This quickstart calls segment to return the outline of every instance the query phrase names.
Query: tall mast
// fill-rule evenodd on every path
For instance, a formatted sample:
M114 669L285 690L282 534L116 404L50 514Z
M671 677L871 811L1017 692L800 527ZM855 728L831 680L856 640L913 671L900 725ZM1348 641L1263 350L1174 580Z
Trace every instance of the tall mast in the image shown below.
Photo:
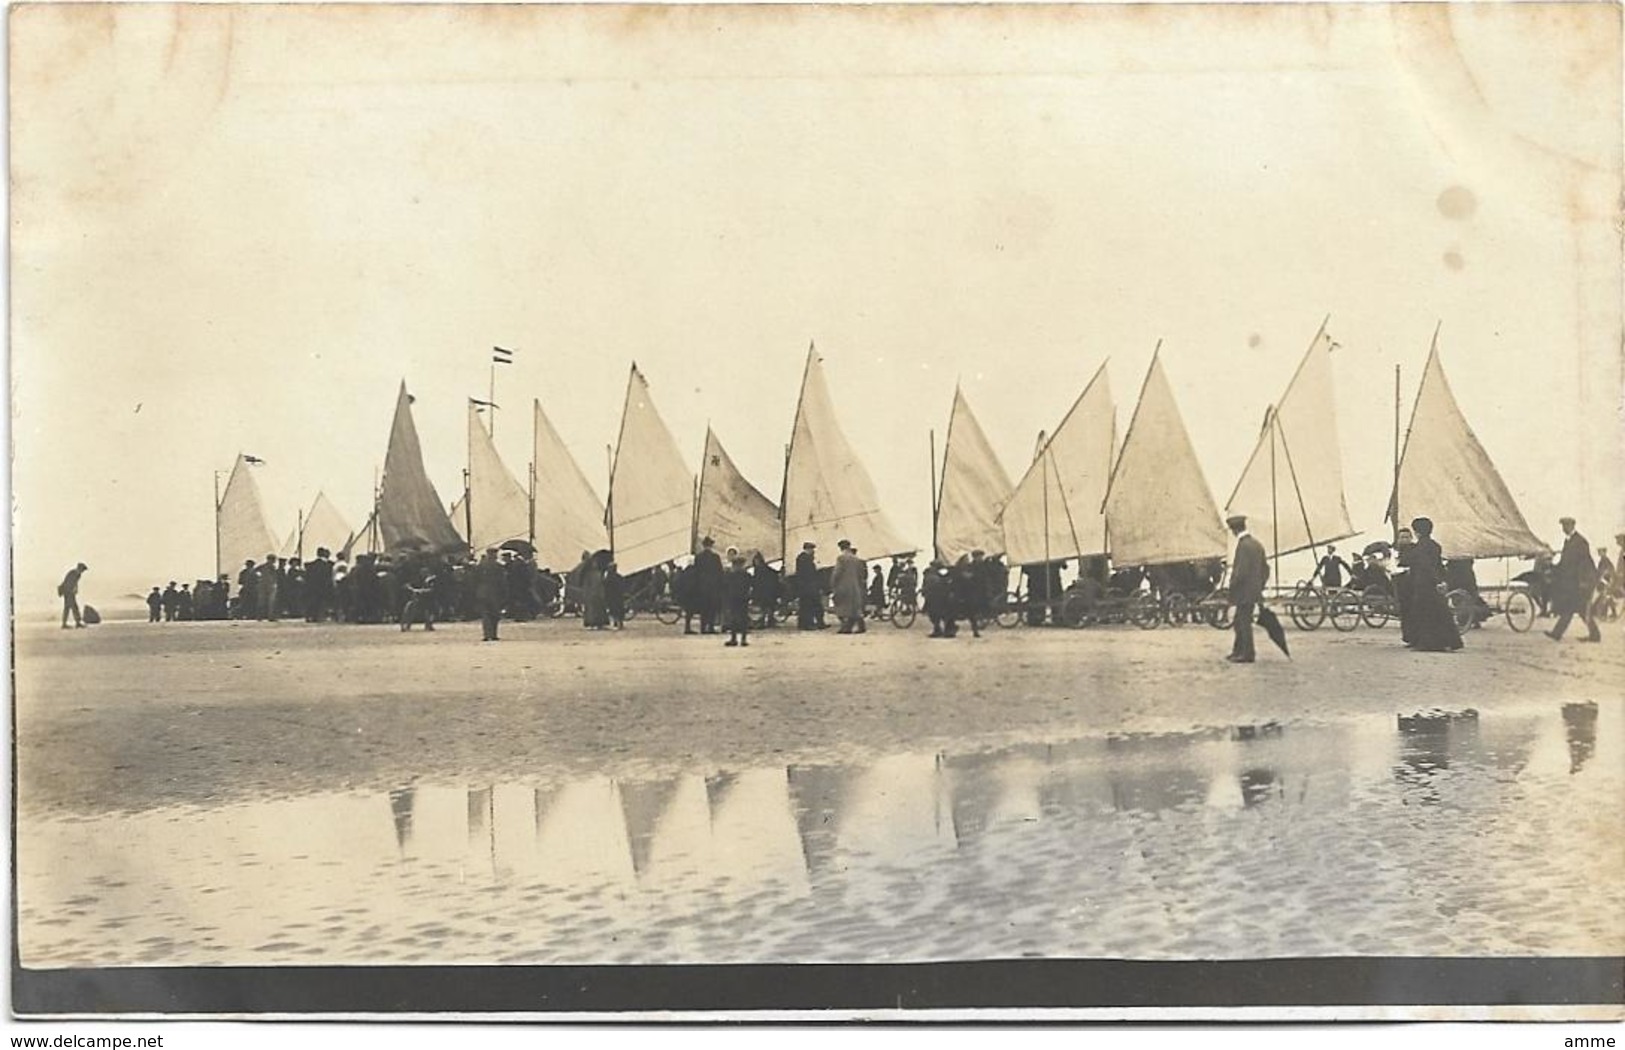
M221 543L220 528L221 498L219 488L219 470L213 472L214 494L214 532L216 567L216 577L227 572L221 563Z
M1394 432L1392 471L1392 491L1390 509L1393 542L1397 543L1399 524L1399 482L1401 454L1400 450L1401 386L1401 366L1396 363L1394 377Z
M931 487L931 498L933 511L932 528L933 549L933 558L941 558L941 553L939 543L939 520L941 500L938 484L935 450L934 429L929 431L930 453Z

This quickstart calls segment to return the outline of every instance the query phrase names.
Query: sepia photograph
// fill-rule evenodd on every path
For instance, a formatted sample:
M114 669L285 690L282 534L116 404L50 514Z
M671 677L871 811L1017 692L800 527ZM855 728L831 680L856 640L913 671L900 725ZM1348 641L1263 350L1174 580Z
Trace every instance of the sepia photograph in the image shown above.
M1619 3L584 5L21 3L8 9L12 873L13 1017L474 1017L1625 1020L1625 423L1621 8Z

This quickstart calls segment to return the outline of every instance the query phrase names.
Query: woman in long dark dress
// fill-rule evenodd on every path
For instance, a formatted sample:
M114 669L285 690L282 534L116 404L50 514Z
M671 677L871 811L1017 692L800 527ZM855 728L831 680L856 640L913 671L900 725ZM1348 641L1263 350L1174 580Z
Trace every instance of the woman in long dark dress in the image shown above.
M583 611L583 625L589 629L606 629L610 622L605 583L605 574L610 562L609 551L599 551L587 562L582 575Z
M1401 562L1408 570L1410 643L1413 650L1431 652L1456 651L1464 646L1447 599L1441 587L1445 579L1445 564L1440 546L1432 537L1432 521L1426 518L1417 518L1411 523L1416 537L1416 543L1401 553Z

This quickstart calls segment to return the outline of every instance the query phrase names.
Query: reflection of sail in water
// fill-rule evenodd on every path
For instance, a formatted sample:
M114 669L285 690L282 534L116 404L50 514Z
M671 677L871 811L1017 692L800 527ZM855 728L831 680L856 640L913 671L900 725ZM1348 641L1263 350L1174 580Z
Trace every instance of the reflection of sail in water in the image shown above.
M943 758L943 769L947 777L952 831L957 845L962 847L978 840L991 822L991 817L1000 789L995 769L996 755L987 752Z
M891 862L906 862L933 847L953 844L951 818L942 804L941 777L934 754L905 754L880 759L851 780L851 790L842 798L843 809L840 816L840 838L843 851Z
M1044 746L1044 757L1047 768L1038 788L1038 805L1044 818L1051 819L1067 814L1078 814L1086 810L1101 810L1113 808L1113 797L1105 772L1105 745L1100 739L1083 739Z
M630 803L623 784L623 811L630 812L633 805L649 805L654 824L647 828L629 823L629 838L640 883L647 887L659 884L693 885L708 881L716 875L710 856L712 833L704 778L697 774L688 774L633 793L643 797ZM668 792L663 801L650 797L657 788ZM640 848L639 840L646 832L647 836Z
M1595 752L1598 705L1593 700L1579 703L1565 703L1561 709L1570 760L1569 773L1578 773Z
M538 813L535 870L542 880L552 884L594 888L606 884L624 884L632 881L631 852L616 784L604 776L570 781L551 793L546 811Z
M1196 763L1190 749L1204 738L1196 734L1163 734L1145 738L1109 736L1106 741L1107 753L1112 756L1109 774L1113 804L1115 809L1157 812L1190 805L1205 800L1209 793L1208 776Z
M714 874L724 876L733 884L742 886L763 882L779 883L798 895L808 888L808 871L788 791L788 779L783 768L759 768L736 773L721 773L705 779L711 831L711 863Z
M539 837L546 817L560 793L561 788L555 787L535 787L532 791L533 836Z
M787 786L807 870L811 875L819 875L833 868L838 845L836 835L851 772L844 767L822 766L791 766L786 769Z
M389 791L389 800L398 848L404 853L407 843L411 839L415 791L412 787Z
M671 778L653 782L617 782L633 869L640 877L648 870L652 846L657 828L677 791L678 779Z
M1395 779L1419 785L1427 789L1421 798L1422 803L1437 803L1438 796L1434 779L1437 773L1450 768L1453 759L1459 760L1476 749L1479 726L1477 712L1470 709L1464 712L1432 712L1398 718L1398 726L1401 739L1400 762L1394 769Z

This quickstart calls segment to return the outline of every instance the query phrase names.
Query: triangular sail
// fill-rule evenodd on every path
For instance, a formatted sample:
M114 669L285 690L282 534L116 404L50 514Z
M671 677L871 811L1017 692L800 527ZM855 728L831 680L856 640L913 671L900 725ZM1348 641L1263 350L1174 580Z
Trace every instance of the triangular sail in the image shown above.
M749 559L759 551L767 561L780 560L781 526L777 507L742 475L712 431L708 428L695 513L695 541L710 536L719 548L736 547Z
M634 364L630 372L620 434L611 471L609 510L609 536L620 574L625 575L689 554L693 522L694 477L683 460L677 444L653 404L646 380Z
M216 572L236 579L236 573L248 558L260 563L267 554L277 552L279 546L267 522L257 484L252 475L247 457L239 454L223 491L217 511L217 529L218 551Z
M1132 566L1175 563L1224 556L1228 550L1228 537L1162 367L1159 354L1155 355L1116 465L1105 505L1110 531L1112 561L1116 564Z
M424 551L441 552L464 549L464 543L450 523L443 504L425 470L418 437L410 408L411 398L403 381L400 388L386 458L378 506L378 522L386 552Z
M874 484L839 427L817 352L810 348L786 468L784 506L786 552L798 550L804 542L815 542L821 552L833 552L839 540L849 539L863 558L872 559L912 552L917 548L901 538L880 508ZM827 564L834 554L821 554Z
M456 532L466 543L468 539L468 522L467 495L461 495L454 501L448 511L448 515Z
M302 529L296 526L284 545L282 556L291 558L297 556L308 561L314 558L318 549L327 549L331 555L346 549L353 531L324 493L319 492L308 513L304 516Z
M1012 495L1013 484L993 450L961 390L956 389L945 445L937 512L937 556L951 561L978 548L991 555L1004 552L1004 535L997 516Z
M1398 520L1404 524L1421 515L1434 522L1434 533L1447 556L1476 558L1530 556L1548 551L1548 546L1532 533L1506 485L1461 412L1444 375L1435 341L1424 371L1400 463L1398 479Z
M518 483L503 463L475 405L469 404L468 412L469 513L460 529L453 514L453 525L460 533L467 528L467 519L472 518L472 535L466 538L470 548L479 551L512 540L528 538L530 528L530 500L525 488Z
M1040 445L1032 462L1000 515L1006 553L1011 564L1031 564L1102 554L1107 550L1106 519L1101 507L1106 495L1115 447L1115 410L1106 369L1103 363L1050 437Z
M1276 408L1270 413L1253 452L1226 506L1226 513L1246 515L1249 531L1271 550L1286 554L1355 535L1344 496L1341 458L1335 414L1335 393L1331 363L1332 340L1323 327L1309 348Z
M533 461L535 473L535 543L538 566L563 572L579 563L583 551L590 552L608 548L609 542L605 526L604 505L537 401L533 405Z

